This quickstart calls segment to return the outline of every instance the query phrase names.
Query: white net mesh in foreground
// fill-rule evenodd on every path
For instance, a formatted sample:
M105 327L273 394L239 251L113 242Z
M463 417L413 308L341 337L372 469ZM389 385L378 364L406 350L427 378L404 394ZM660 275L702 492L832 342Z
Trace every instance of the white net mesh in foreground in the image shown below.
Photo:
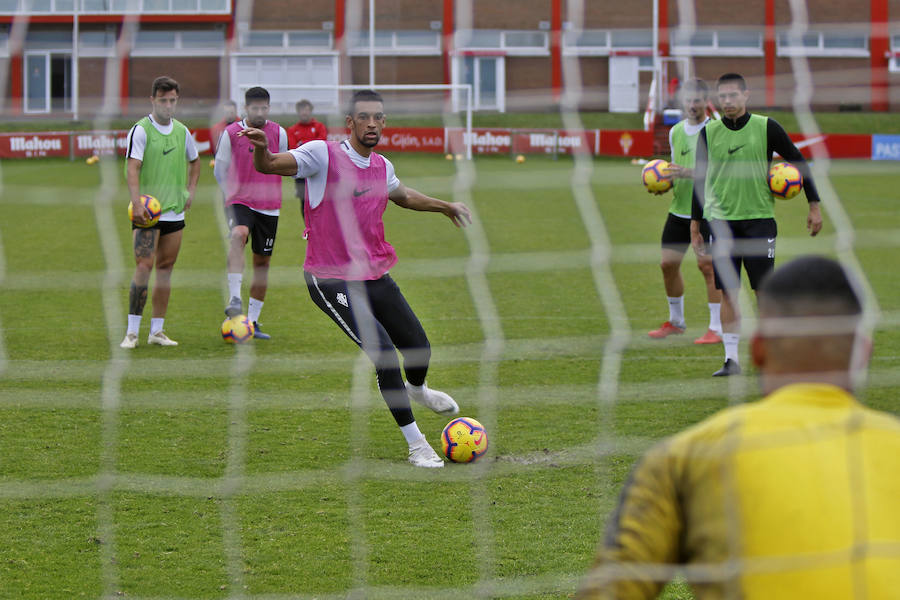
M259 353L253 346L239 348L232 358L213 353L179 360L133 355L117 348L123 332L131 258L123 249L121 163L102 161L92 203L103 261L93 275L109 342L108 358L81 363L76 356L42 359L39 351L16 354L0 335L0 371L11 385L6 388L7 410L68 406L95 412L98 402L60 384L55 398L16 392L15 381L30 389L45 376L51 391L62 381L99 379L99 464L95 474L44 480L4 474L0 495L7 505L93 497L101 596L112 597L125 588L129 597L186 596L195 597L457 597L461 592L483 597L571 594L589 563L623 466L663 434L621 427L632 405L663 398L677 402L723 395L733 403L752 396L753 382L743 377L728 381L727 391L696 378L669 379L667 366L645 379L635 375L633 365L667 351L647 345L636 321L641 309L628 306L639 295L622 286L623 271L644 268L654 282L640 289L662 297L656 269L658 248L646 240L617 242L622 217L602 194L619 192L616 170L581 153L566 164L568 185L548 189L540 180L553 178L552 168L536 160L534 169L495 173L497 161L457 161L448 196L471 206L475 219L465 233L468 252L445 259L401 255L400 287L421 299L434 279L460 279L453 304L471 301L471 329L478 329L477 342L436 343L435 378L443 368L470 376L457 390L494 438L493 456L464 470L450 469L435 477L417 472L388 450L373 459L369 449L397 434L390 422L379 420L382 429L372 430L373 414L385 411L372 387L372 366L362 354L349 365L341 357ZM254 386L266 375L289 373L313 380L350 378L349 421L341 432L351 440L349 456L332 470L248 468L257 428ZM345 520L327 531L334 541L349 548L349 568L320 589L310 591L305 580L289 579L274 591L249 565L260 569L266 558L248 558L252 544L246 499L337 486L344 489ZM185 593L158 580L145 583L124 549L133 547L122 504L126 496L182 499L218 498L221 551L210 567L226 573L220 589ZM465 487L464 502L454 508L455 519L474 531L474 543L458 551L474 556L473 569L449 585L441 576L400 577L389 585L378 573L384 547L379 539L392 524L410 537L409 520L435 520L421 527L434 531L457 524L440 522L441 510L402 513L403 497L396 498L396 523L373 512L373 482L394 490L448 482ZM135 424L135 413L173 410L182 402L195 409L211 402L224 411L225 441L222 474L210 477L174 468L145 471L123 468L132 435L122 423ZM591 550L570 558L579 565L534 572L509 565L531 552L541 553L543 539L519 539L513 529L559 518L551 501L511 524L501 498L516 495L502 486L525 485L530 478L596 508L594 521L577 520L584 529L572 533L563 526L549 531L569 534ZM586 243L576 248L551 242L534 251L505 242L486 182L522 192L531 185L543 190L548 213L564 203L580 223ZM518 326L505 310L513 291L504 282L549 279L561 272L565 276L558 287L534 288L535 322L559 319L552 309L571 288L593 293L584 300L601 308L606 328L573 335L506 333ZM837 254L868 285L867 270L857 256L858 236L831 180L833 166L827 156L816 156L814 168L831 234L814 244L789 233L785 244L791 253L814 251ZM570 402L583 408L592 434L550 451L515 439L532 435L509 409L521 403L545 415L551 440L578 425L563 408ZM10 287L0 323L13 329L22 290L56 290L79 279L44 279L40 268L10 268L6 238L0 246L0 282ZM562 60L564 88L559 105L563 127L573 132L583 128L582 60L573 56ZM794 56L795 114L803 134L819 134L811 104L810 64ZM136 392L127 377L144 376L211 380L213 385L163 396ZM117 55L106 61L103 109L92 128L105 131L119 112L120 67ZM315 383L303 393L280 390L264 405L276 411L327 408ZM173 291L200 289L218 303L224 292L221 267L189 270L195 278ZM657 578L667 581L679 573L691 583L731 576L732 564L721 569L661 567ZM897 387L894 355L875 363L872 387L885 392ZM308 303L295 270L273 271L273 289L289 280L296 303ZM443 185L439 177L399 171L398 176L427 193ZM522 361L553 374L516 383L514 363ZM584 4L572 0L565 5L573 34L583 27ZM719 361L678 347L661 362ZM571 488L571 478L547 476L546 471L586 468L590 474ZM802 35L806 27L805 6L792 1L793 35ZM134 18L126 22L116 52L126 52L139 24ZM691 4L679 2L680 27L687 36L693 28ZM224 217L214 191L201 201L213 205L217 232L224 230ZM878 314L877 295L869 291L865 325L871 330ZM25 39L29 22L16 18L9 37ZM895 340L896 313L888 311L883 320L889 340ZM213 248L184 246L182 252L225 254L226 245ZM565 369L569 360L595 370L586 378ZM459 114L449 110L441 116L444 126L461 127ZM249 23L253 3L241 3L238 26ZM180 551L201 553L203 542L186 538ZM459 3L460 21L472 19L473 3ZM888 250L899 243L895 229L883 233ZM5 444L25 444L15 431L6 431ZM345 343L330 326L321 328L338 344ZM294 322L293 335L304 336L307 324ZM298 535L310 525L297 514ZM445 552L446 548L419 548L422 554ZM510 229L522 226L510 216ZM165 560L154 557L165 574ZM325 395L344 388L337 383Z

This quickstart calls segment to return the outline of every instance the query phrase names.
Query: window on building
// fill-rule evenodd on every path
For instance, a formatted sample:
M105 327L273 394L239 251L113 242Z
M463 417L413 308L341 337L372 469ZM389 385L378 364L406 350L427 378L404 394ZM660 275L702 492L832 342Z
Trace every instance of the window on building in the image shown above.
M79 14L113 14L132 13L145 14L149 13L160 14L209 13L226 14L231 12L231 0L0 0L0 15L42 15L50 13L72 14L78 9Z
M839 57L869 57L868 40L868 35L862 32L846 31L808 31L797 34L785 29L777 34L776 41L776 52L778 56Z
M676 28L670 35L671 53L675 56L763 56L763 34L761 30L751 29L704 29L687 32Z
M221 28L207 30L190 30L180 32L181 40L181 47L194 49L199 48L212 48L217 49L224 48L225 40L225 31Z
M611 40L610 46L614 49L652 49L652 31L648 30L611 30L610 34Z
M549 54L549 38L546 31L461 30L456 33L456 48L464 50L502 50L507 55L530 56L541 56Z
M24 5L25 11L29 13L47 13L52 11L52 0L25 0Z
M83 56L95 56L104 57L113 55L117 37L116 26L109 26L104 29L96 30L82 30L79 34L79 50Z
M429 30L381 30L375 32L374 45L375 53L383 55L438 55L441 51L441 39L439 31ZM368 53L370 47L368 30L355 31L347 38L348 52L355 55L363 55Z
M169 30L139 30L137 34L134 46L135 50L154 49L174 49L176 46L176 32Z
M562 38L562 50L565 55L608 55L610 48L609 32L606 30L584 30L580 31L564 31Z
M211 29L181 30L170 30L142 29L138 31L134 44L133 55L138 56L161 56L184 55L187 49L191 56L219 56L225 49L225 33L221 25Z
M284 33L280 31L251 31L241 35L241 46L249 48L280 48L284 46Z
M27 49L49 49L66 48L71 47L73 38L71 30L49 30L45 31L30 29L25 36L24 44Z
M332 50L332 36L331 32L325 31L313 31L298 31L288 32L288 46L291 48L317 49Z

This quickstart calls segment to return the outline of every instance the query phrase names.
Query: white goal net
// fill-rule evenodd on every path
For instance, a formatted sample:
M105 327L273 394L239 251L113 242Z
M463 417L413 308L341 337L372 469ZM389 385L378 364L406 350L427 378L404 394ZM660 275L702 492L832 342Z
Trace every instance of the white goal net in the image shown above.
M676 91L688 79L703 78L714 91L717 76L732 71L747 75L751 113L774 113L809 161L825 222L821 235L807 236L805 198L776 203L778 265L806 253L835 257L859 284L864 303L860 333L875 340L869 368L853 372L861 402L898 417L900 314L893 257L900 242L900 220L891 204L900 179L891 167L900 156L896 106L896 73L873 71L873 53L900 49L897 17L882 9L844 24L815 3L765 1L765 23L739 24L715 2L631 3L337 0L294 3L271 0L0 0L0 521L0 598L460 598L565 598L636 577L662 587L662 598L692 598L719 584L726 598L744 598L732 585L743 576L864 560L900 565L900 541L891 530L876 544L863 523L881 518L862 508L866 473L848 473L852 546L747 562L738 551L719 562L653 561L638 567L594 563L630 472L649 448L725 408L761 399L750 339L759 324L756 299L745 278L739 298L741 376L710 378L723 361L723 344L698 344L711 310L692 249L683 261L683 334L660 340L647 337L669 310L659 242L672 194L651 197L639 184L642 163L670 157L668 129L683 116ZM375 382L373 364L311 300L303 274L305 225L293 181L287 179L260 321L273 339L226 347L218 333L229 292L225 266L232 240L210 149L227 100L245 117L244 92L257 85L270 91L272 119L287 129L297 122L296 103L306 98L333 141L347 137L345 108L354 91L372 88L384 97L387 123L379 148L407 187L470 208L473 223L459 230L440 214L406 211L389 203L383 222L400 262L390 271L432 342L428 384L449 394L488 431L489 451L473 464L418 470ZM180 345L167 348L146 343L157 281L152 275L137 348L123 349L135 263L124 160L128 130L150 110L150 83L159 75L173 75L182 86L177 111L199 149L201 171L173 273L166 330ZM412 403L418 426L439 454L445 418ZM880 597L857 570L849 576L855 600ZM728 522L720 539L737 549L747 542L746 532ZM246 303L255 261L247 248L242 291ZM764 442L782 448L805 440L800 432ZM722 468L730 508L736 506L733 472ZM854 420L821 435L856 432Z

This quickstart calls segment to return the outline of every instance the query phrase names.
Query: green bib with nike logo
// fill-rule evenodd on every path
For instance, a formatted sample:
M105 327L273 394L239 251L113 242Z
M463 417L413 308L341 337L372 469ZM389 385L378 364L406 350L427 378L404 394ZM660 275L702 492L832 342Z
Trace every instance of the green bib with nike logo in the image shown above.
M160 203L163 212L170 211L177 213L183 212L189 194L186 188L187 176L187 165L185 141L187 130L183 124L172 118L173 127L171 132L167 135L160 133L147 116L136 123L146 132L146 142L140 174L140 193L155 196ZM125 171L127 177L127 159Z
M721 121L711 120L706 127L708 154L708 167L706 179L704 217L708 219L739 220L774 218L774 200L767 183L769 165L767 153L767 117L751 113L749 121L738 131L729 130Z
M685 121L681 120L672 128L672 162L680 166L693 169L695 165L696 153L695 153L699 132L694 135L688 135L685 130ZM693 180L689 178L674 178L673 183L673 198L668 213L690 217L692 204Z

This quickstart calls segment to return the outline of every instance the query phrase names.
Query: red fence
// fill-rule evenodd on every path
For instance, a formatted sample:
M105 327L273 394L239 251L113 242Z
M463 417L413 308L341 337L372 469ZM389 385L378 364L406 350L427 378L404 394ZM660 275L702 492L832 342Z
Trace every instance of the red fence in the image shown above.
M477 128L472 130L471 139L474 155L507 154L572 154L581 153L593 155L635 157L649 157L653 155L653 133L637 130L591 130L573 131L549 129L531 129ZM0 158L82 157L117 153L124 156L127 130L105 131L19 133L0 134ZM463 154L468 140L462 128L414 128L390 127L385 130L378 148L382 153L417 152ZM825 150L831 158L872 158L872 135L823 134L809 138L798 133L790 136L807 157L813 157L821 150ZM209 130L200 129L193 132L201 153L210 153ZM334 139L344 139L345 133L339 132L328 136Z

